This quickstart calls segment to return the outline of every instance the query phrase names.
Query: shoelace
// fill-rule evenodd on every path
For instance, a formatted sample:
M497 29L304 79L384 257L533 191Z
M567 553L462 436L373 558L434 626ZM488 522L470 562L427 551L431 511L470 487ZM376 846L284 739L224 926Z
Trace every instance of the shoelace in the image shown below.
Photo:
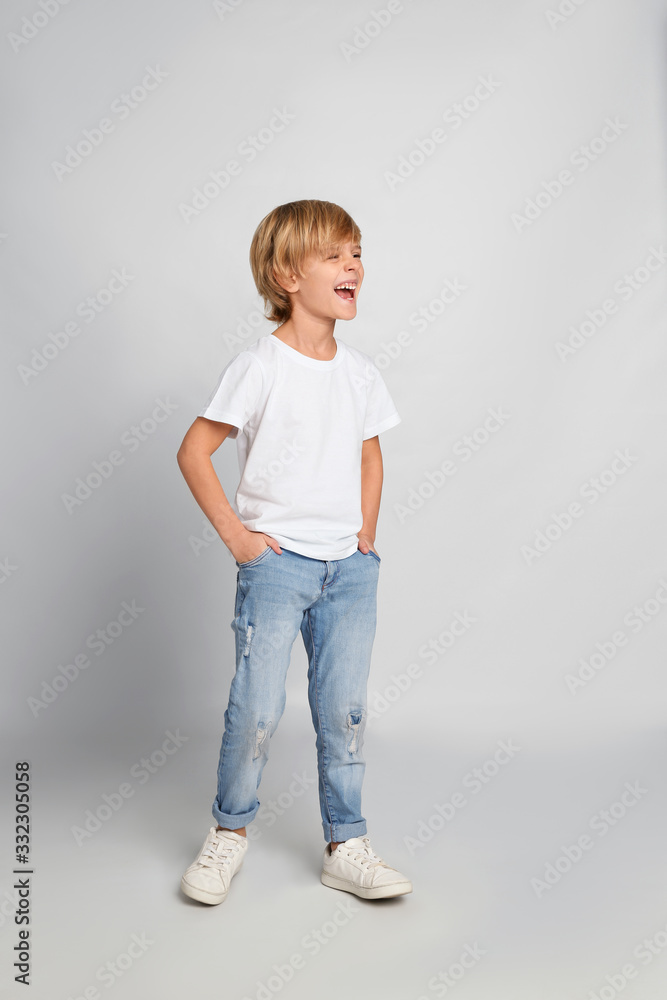
M213 862L207 866L214 867L218 867L230 863L233 854L240 850L240 846L236 844L228 846L218 838L214 838L216 839L204 849L199 860L199 864L204 864L207 862Z
M365 845L364 850L358 849L350 854L352 860L360 860L362 867L366 867L371 868L379 866L390 867L382 858L375 853L371 846L367 835L360 838Z

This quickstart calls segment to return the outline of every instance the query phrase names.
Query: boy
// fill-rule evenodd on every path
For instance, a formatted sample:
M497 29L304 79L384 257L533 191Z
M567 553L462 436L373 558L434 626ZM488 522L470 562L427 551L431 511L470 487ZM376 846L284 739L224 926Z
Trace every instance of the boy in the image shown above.
M255 284L278 328L241 351L225 367L211 396L188 431L178 453L179 466L195 498L234 557L238 569L234 620L236 670L231 685L219 760L217 793L212 810L215 819L199 855L182 877L181 888L188 897L210 904L222 903L247 851L246 827L260 809L257 793L269 746L284 709L286 674L295 637L301 631L308 657L308 695L316 738L320 805L325 841L321 883L371 900L412 892L411 882L372 851L361 809L361 788L365 767L361 750L366 714L366 688L376 624L376 591L381 558L373 547L384 471L378 435L401 421L379 371L368 355L333 338L336 321L354 319L363 275L359 228L343 208L325 201L305 200L278 206L263 219L252 238L250 260ZM239 517L228 503L210 458L227 437L236 439L241 476L235 499Z

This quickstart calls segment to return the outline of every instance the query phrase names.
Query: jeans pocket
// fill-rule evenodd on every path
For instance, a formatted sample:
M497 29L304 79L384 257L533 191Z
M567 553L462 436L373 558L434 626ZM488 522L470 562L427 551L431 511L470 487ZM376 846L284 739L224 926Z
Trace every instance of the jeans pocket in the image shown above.
M272 547L268 544L264 551L262 552L256 557L251 560L239 563L240 562L236 561L236 565L241 569L253 566L265 558L268 553L272 551Z
M369 549L369 554L375 558L378 562L379 564L381 561L381 557L371 549Z

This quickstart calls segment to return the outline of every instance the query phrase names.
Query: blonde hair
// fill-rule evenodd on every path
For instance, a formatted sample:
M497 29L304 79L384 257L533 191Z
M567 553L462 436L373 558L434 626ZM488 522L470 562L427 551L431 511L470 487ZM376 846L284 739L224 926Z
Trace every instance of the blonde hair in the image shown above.
M250 263L256 287L268 310L265 315L272 322L283 323L290 318L292 310L290 296L278 282L276 276L302 275L302 266L306 258L314 254L322 254L348 240L355 243L361 244L361 233L356 223L344 209L331 202L310 199L297 201L278 206L265 216L255 231L250 248Z

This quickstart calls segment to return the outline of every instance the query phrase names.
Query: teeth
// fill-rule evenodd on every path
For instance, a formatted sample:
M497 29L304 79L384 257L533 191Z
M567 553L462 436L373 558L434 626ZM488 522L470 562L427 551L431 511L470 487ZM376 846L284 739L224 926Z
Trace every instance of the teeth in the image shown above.
M349 283L345 283L338 286L335 286L336 289L349 289L353 290L356 288L356 284Z

